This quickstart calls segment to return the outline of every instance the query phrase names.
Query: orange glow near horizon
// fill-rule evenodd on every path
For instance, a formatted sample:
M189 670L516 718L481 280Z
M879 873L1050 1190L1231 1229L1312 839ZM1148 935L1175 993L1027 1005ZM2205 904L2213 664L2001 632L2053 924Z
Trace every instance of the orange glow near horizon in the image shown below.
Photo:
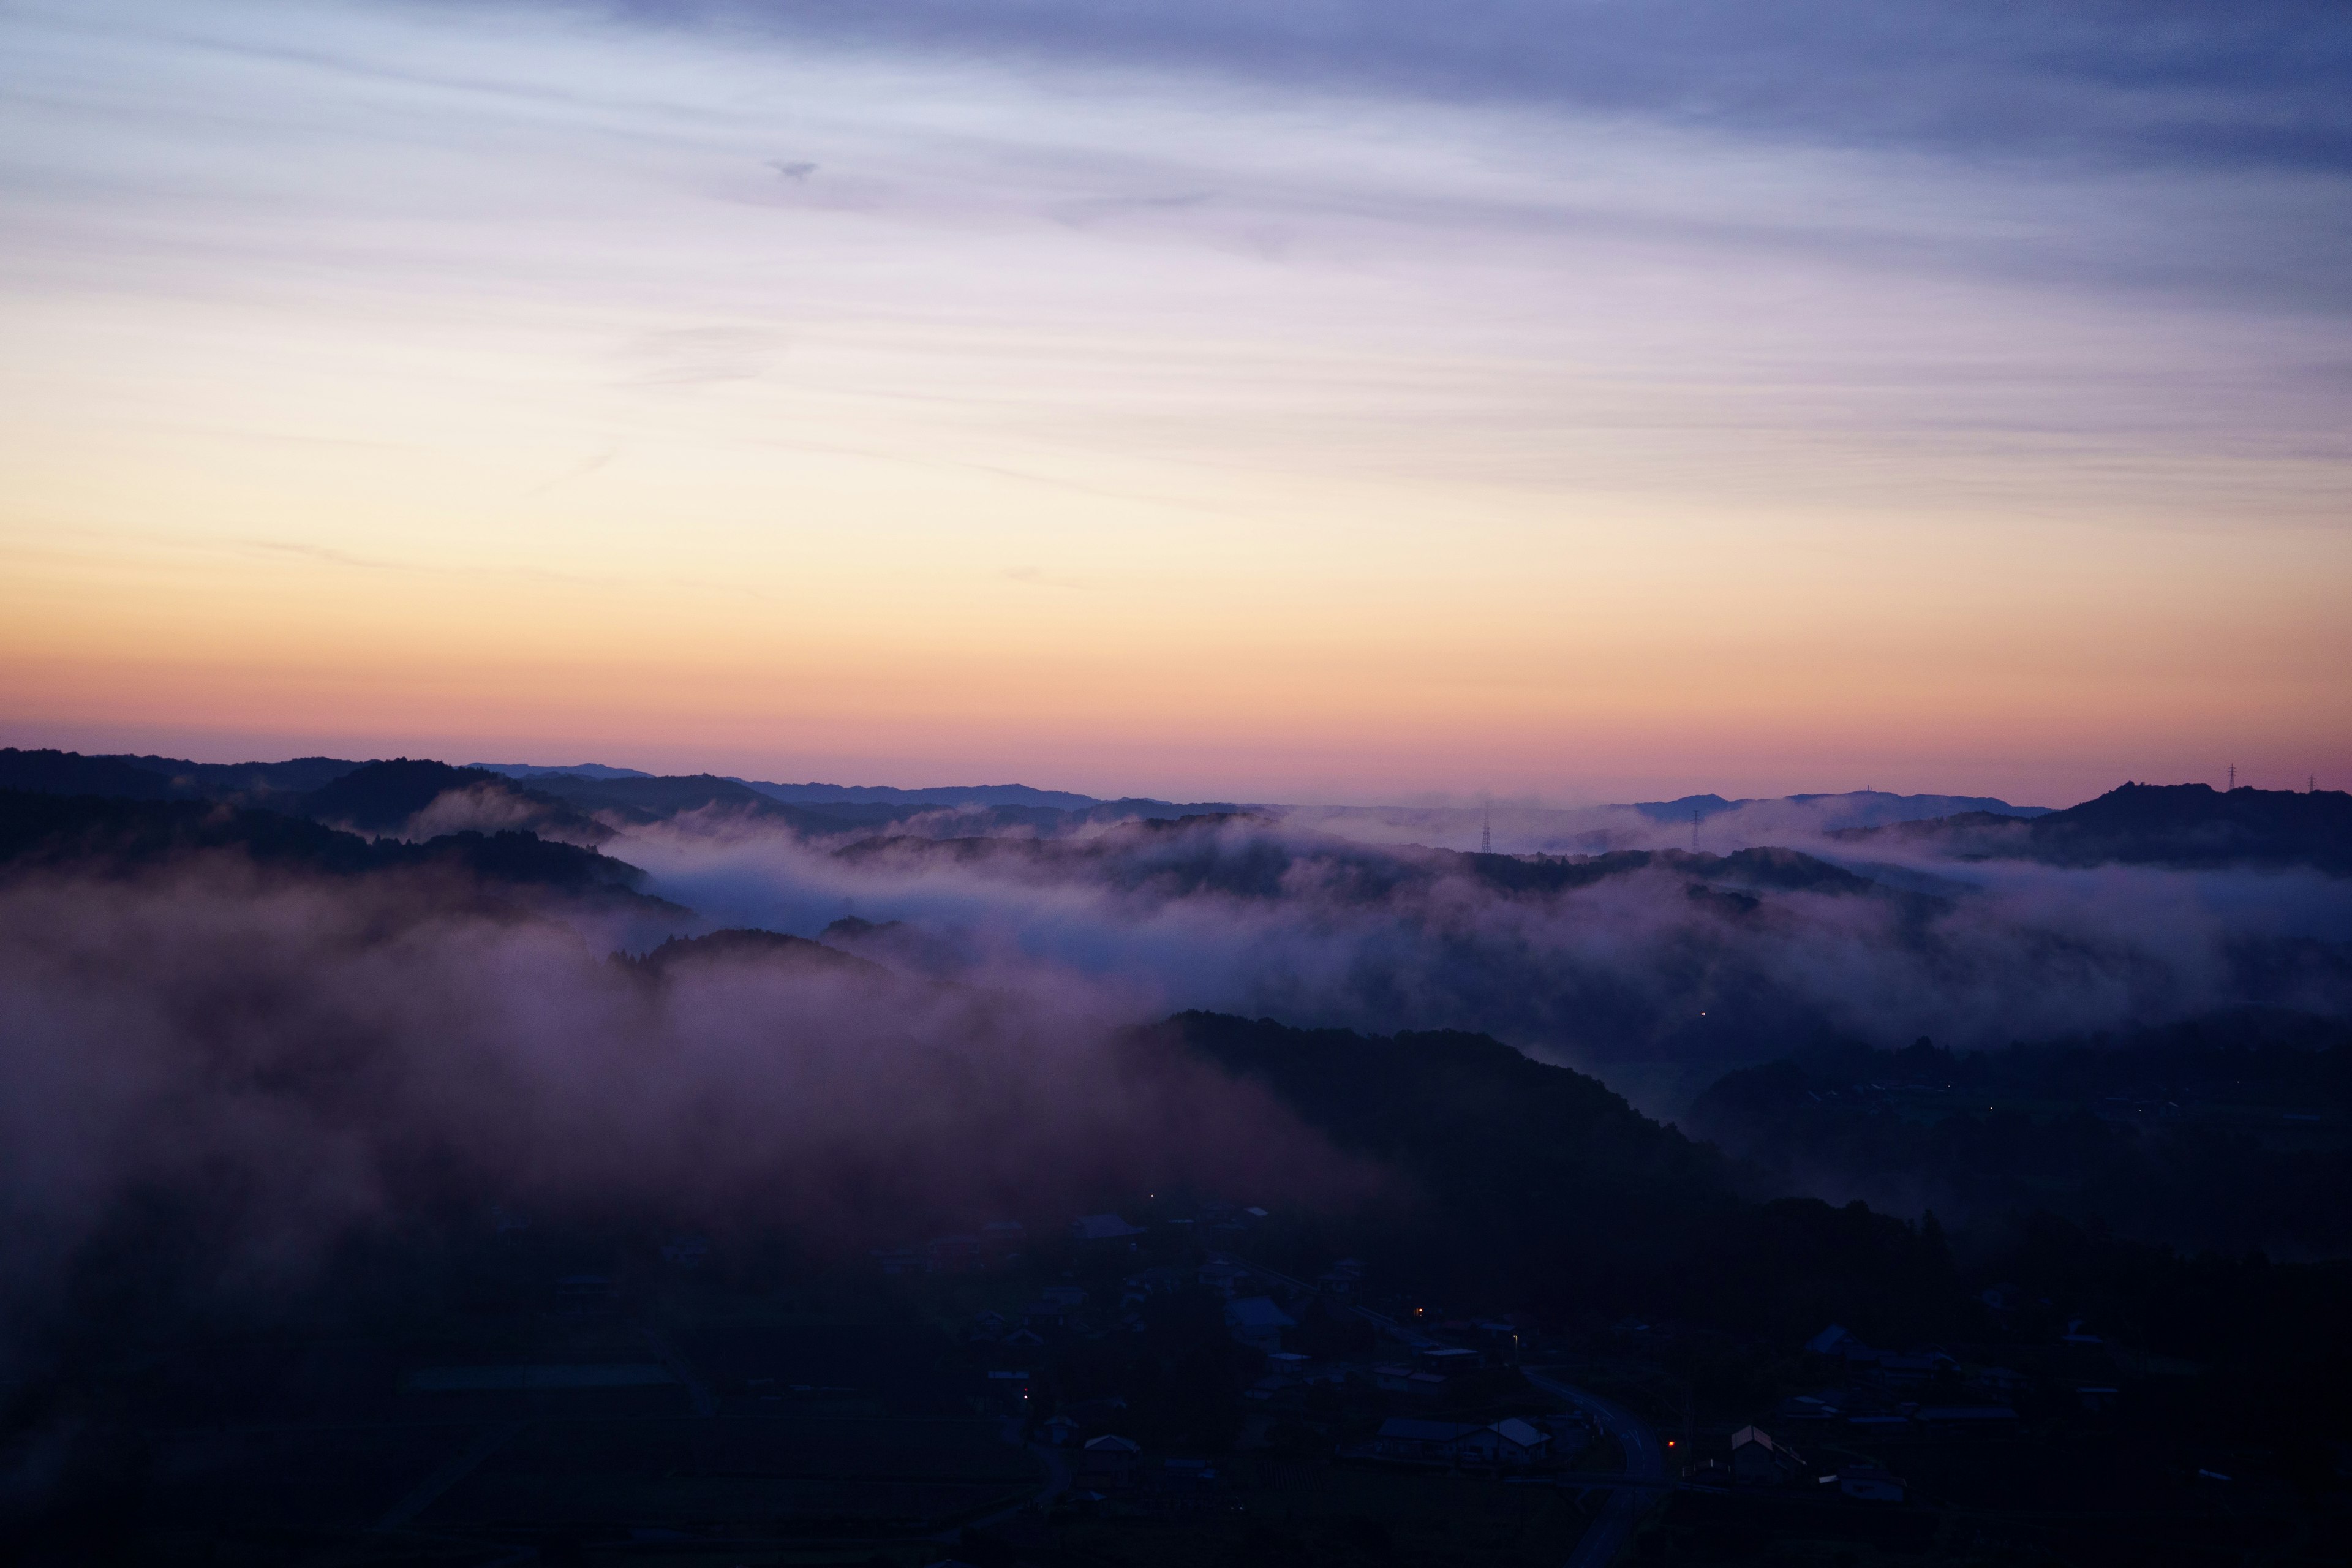
M289 57L205 55L128 23L108 48L38 6L16 24L28 68L61 88L16 118L68 166L16 179L1 271L0 743L198 756L415 754L904 784L997 782L1181 798L1342 801L1492 795L1554 801L1876 787L2066 805L2128 778L2352 783L2352 457L2308 363L2341 361L2341 328L1860 255L1811 231L1753 251L1689 237L1844 203L1940 244L1949 222L2062 226L2099 193L2015 191L1958 169L1928 201L1909 165L1582 123L1528 136L1528 110L1192 97L1174 79L1059 96L969 63L752 54L512 16L473 22L465 72L439 75L448 43L396 9L337 8L340 44L404 63L358 86ZM230 4L208 26L270 30L283 15ZM1389 158L1378 187L1348 184L1368 138ZM555 68L577 91L562 106L523 89ZM1561 214L1619 213L1622 232L1553 222ZM773 172L803 145L816 174Z

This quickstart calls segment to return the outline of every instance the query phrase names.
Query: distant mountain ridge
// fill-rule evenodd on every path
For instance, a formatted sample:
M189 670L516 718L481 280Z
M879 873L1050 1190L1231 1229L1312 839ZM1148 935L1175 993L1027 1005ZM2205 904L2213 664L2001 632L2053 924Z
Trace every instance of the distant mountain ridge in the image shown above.
M863 804L963 805L1007 805L1082 810L1106 803L1098 798L1065 791L1042 789L1017 784L907 789L888 786L863 786L813 783L794 784L738 779L734 781L779 801L793 804Z
M464 764L467 768L500 773L516 779L536 779L548 776L570 776L603 780L632 778L650 778L656 776L639 770L587 763L566 765L547 765L476 762Z
M1974 812L2020 818L2038 817L2056 808L2017 805L1997 798L1934 795L1903 795L1865 789L1858 792L1794 794L1786 796L1727 799L1712 793L1661 802L1630 803L1618 808L1635 812L1660 823L1685 823L1696 816L1702 820L1725 813L1780 805L1840 809L1853 821L1828 821L1832 828L1857 827Z
M927 788L773 783L709 774L661 776L592 762L558 767L513 763L461 767L418 758L364 763L325 757L234 763L0 748L0 789L152 801L205 801L277 811L370 834L427 838L462 830L523 830L567 843L590 844L688 812L713 811L766 819L803 837L839 838L852 835L1059 837L1132 820L1170 822L1244 813L1368 843L1461 845L1482 836L1487 813L1458 808L1263 806L1098 797L1015 784ZM1712 794L1571 812L1515 807L1491 813L1496 846L1511 853L1584 856L1675 847L1679 826L1702 829L1709 853L1826 839L1877 849L1902 848L1949 859L2025 858L2050 864L2305 865L2352 876L2352 797L2339 791L2307 793L2129 784L2061 811L1983 797L1860 792L1733 799Z

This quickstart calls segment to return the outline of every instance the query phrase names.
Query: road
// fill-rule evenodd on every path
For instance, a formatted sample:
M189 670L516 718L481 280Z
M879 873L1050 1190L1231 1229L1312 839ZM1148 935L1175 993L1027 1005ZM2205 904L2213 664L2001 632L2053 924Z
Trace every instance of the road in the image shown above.
M1625 1549L1644 1510L1674 1482L1667 1473L1664 1448L1654 1430L1621 1405L1524 1365L1520 1370L1529 1384L1570 1404L1593 1420L1601 1434L1616 1438L1626 1460L1622 1478L1610 1487L1611 1499L1578 1542L1566 1568L1605 1568ZM1408 1345L1422 1346L1443 1342L1359 1304L1353 1311Z
M1625 1458L1624 1480L1612 1488L1610 1500L1579 1542L1567 1568L1603 1568L1624 1550L1643 1510L1667 1483L1664 1447L1649 1426L1621 1406L1536 1370L1521 1369L1529 1384L1569 1402L1591 1417L1601 1433L1617 1439Z

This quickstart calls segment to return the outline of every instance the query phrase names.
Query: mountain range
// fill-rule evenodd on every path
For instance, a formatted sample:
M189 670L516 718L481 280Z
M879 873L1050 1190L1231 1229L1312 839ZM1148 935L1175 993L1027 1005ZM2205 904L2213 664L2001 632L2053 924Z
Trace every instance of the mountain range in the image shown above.
M323 757L222 764L150 755L87 756L68 752L0 750L0 787L154 799L215 799L331 817L370 833L391 832L441 794L461 788L506 802L512 825L574 841L599 841L592 816L623 826L711 808L764 817L807 834L877 829L930 813L956 814L932 826L938 831L1055 835L1116 821L1254 812L1348 837L1466 847L1492 831L1514 853L1586 853L1666 846L1694 822L1707 824L1712 849L1974 814L2023 819L2049 812L1987 797L1859 792L1730 799L1711 793L1672 800L1563 809L1506 805L1490 807L1328 806L1100 797L1017 784L907 788L818 783L787 784L709 774L663 775L603 763L363 762ZM321 793L349 774L404 766L405 782L379 771L338 795Z

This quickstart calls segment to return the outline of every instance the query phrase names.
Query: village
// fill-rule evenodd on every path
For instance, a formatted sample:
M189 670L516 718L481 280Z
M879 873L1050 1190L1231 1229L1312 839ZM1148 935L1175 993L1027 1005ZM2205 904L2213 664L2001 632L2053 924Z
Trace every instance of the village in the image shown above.
M1145 1226L1114 1213L1079 1216L1037 1248L1014 1224L873 1255L884 1273L974 1308L954 1322L979 1385L973 1408L997 1414L1044 1462L1050 1479L1026 1506L989 1521L987 1539L1015 1552L1072 1539L1223 1516L1265 1530L1315 1516L1318 1493L1360 1499L1360 1478L1404 1496L1415 1481L1479 1489L1528 1518L1537 1495L1551 1504L1552 1539L1597 1563L1634 1542L1724 1538L1722 1515L1763 1512L1777 1539L1793 1528L1849 1550L1912 1551L1941 1527L1929 1513L2020 1498L2022 1489L1996 1479L2046 1447L2115 1423L2127 1381L2192 1369L2148 1365L2068 1321L2053 1334L2039 1327L2052 1308L1998 1287L1972 1304L1995 1329L2023 1327L2028 1343L1874 1346L1836 1323L1800 1343L1738 1347L1770 1373L1728 1399L1671 1370L1707 1337L1666 1323L1546 1324L1513 1312L1455 1315L1386 1291L1363 1259L1341 1256L1307 1275L1254 1260L1282 1247L1265 1210L1213 1207ZM1145 1340L1179 1302L1213 1310L1233 1371L1235 1413L1222 1442L1170 1431L1103 1372L1120 1363L1105 1347ZM2192 1483L2225 1487L2228 1472L2205 1467Z
M1496 1303L1440 1303L1384 1274L1378 1246L1348 1251L1303 1215L1160 1198L1080 1216L1038 1216L815 1259L721 1232L570 1227L495 1209L408 1299L448 1309L279 1347L191 1338L146 1364L120 1392L152 1455L143 1505L178 1539L234 1542L260 1560L310 1561L341 1540L583 1565L627 1561L847 1568L1051 1568L1202 1562L1540 1565L1753 1562L1764 1544L1796 1563L2004 1562L2116 1500L2165 1492L2198 1511L2176 1530L2219 1529L2277 1500L2224 1448L2158 1450L2137 1435L2197 1369L2110 1343L2063 1302L1999 1285L1960 1302L1976 1336L1883 1345L1834 1322L1801 1339L1648 1319L1540 1318Z

